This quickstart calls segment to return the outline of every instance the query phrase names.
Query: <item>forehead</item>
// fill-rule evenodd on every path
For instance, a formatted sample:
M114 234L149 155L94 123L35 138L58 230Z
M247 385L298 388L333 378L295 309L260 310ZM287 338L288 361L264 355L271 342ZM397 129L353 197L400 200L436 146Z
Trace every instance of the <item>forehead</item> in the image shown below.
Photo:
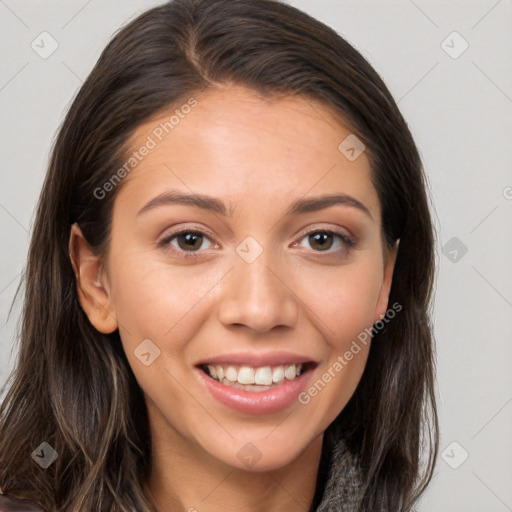
M355 196L366 204L375 217L379 218L379 204L371 179L370 163L364 152L353 161L340 149L340 144L348 137L353 137L350 128L321 103L302 96L268 99L251 90L241 87L227 86L202 93L160 114L137 128L129 140L127 156L145 147L150 147L127 177L122 194L135 198L141 196L147 197L157 194L165 187L220 196L234 211L252 206L261 209L262 200L269 207L286 204L300 196L339 191Z

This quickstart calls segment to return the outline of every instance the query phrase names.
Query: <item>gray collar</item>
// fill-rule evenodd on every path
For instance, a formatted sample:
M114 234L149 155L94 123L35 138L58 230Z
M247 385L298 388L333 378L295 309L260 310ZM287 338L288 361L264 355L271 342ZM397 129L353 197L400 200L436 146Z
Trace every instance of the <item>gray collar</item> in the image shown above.
M357 512L361 497L362 487L362 475L359 463L357 457L350 452L344 439L340 434L329 430L324 434L328 436L326 448L330 448L331 452L327 477L321 501L315 512Z

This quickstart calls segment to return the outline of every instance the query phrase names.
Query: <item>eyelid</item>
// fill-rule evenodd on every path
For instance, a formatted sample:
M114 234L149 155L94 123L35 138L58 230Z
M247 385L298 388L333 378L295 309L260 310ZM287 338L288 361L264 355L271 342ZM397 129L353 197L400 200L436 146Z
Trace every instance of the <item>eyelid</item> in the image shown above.
M340 252L345 252L347 256L351 250L357 247L357 241L353 236L339 231L339 230L332 228L322 228L316 227L302 234L297 241L292 244L294 246L298 245L311 234L320 233L326 233L334 237L337 237L341 245L342 246L334 249L330 248L322 251L317 251L309 248L308 253L317 256L325 257L330 256L339 256Z
M179 228L161 237L156 244L161 247L170 247L172 252L179 255L177 257L189 257L196 258L207 249L192 251L185 251L172 246L170 242L177 236L187 233L193 233L198 234L206 238L215 246L220 246L213 239L213 237L206 228L196 226ZM303 232L291 246L295 246L309 235L313 233L327 233L338 237L345 246L345 250L350 250L356 246L356 238L351 234L341 232L339 229L330 227L314 226ZM340 248L332 250L330 248L324 251L318 251L310 250L311 254L322 255L333 255L344 249Z
M172 226L162 234L157 241L157 244L159 244L174 237L184 233L197 233L209 238L212 242L215 237L207 228L200 226L194 226L176 227L174 230Z
M202 227L182 227L170 232L168 232L159 238L156 243L157 247L170 251L179 258L197 258L205 250L189 251L185 251L171 245L171 241L180 235L187 233L193 233L198 234L209 240L214 247L219 245L213 240L213 236L209 234L208 230Z
M355 237L351 234L349 230L345 228L346 233L342 232L340 227L337 228L329 226L313 226L315 227L308 228L305 232L301 232L298 239L299 241L308 235L312 233L321 232L325 232L334 234L344 238L352 240L354 242L356 241Z

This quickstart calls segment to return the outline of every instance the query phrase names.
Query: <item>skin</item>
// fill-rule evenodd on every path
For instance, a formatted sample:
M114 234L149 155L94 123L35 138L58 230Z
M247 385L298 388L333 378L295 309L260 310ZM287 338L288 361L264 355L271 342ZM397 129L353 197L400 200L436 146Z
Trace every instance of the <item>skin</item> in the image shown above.
M171 510L248 511L308 510L312 502L324 431L349 401L361 377L368 355L369 343L307 405L295 401L288 409L273 414L249 415L232 410L205 393L193 368L199 360L215 355L237 352L266 352L279 349L306 355L319 363L309 376L308 388L346 352L357 336L386 313L397 247L390 251L382 246L380 201L370 179L370 163L365 153L350 162L338 149L338 145L352 132L319 103L299 97L270 101L243 87L227 86L210 90L198 98L198 105L160 142L126 178L114 202L111 244L104 259L93 254L76 225L71 231L70 246L82 307L97 330L107 333L118 329L130 364L146 398L152 438L152 470L147 485L159 510ZM170 189L214 196L232 207L231 218L188 205L167 204L136 215L154 197ZM335 205L321 210L286 216L287 207L296 199L334 193L351 195L367 207L369 214L349 205ZM182 229L206 232L195 257L178 258L178 252L186 255L187 245L177 236L162 247L157 242ZM147 367L133 353L143 339L151 339L162 353ZM249 264L234 250L249 235L264 249L256 260ZM129 143L135 150L167 115L138 127ZM236 455L249 442L261 452L261 459L250 469ZM320 246L308 233L334 230L355 240L352 248L335 235Z

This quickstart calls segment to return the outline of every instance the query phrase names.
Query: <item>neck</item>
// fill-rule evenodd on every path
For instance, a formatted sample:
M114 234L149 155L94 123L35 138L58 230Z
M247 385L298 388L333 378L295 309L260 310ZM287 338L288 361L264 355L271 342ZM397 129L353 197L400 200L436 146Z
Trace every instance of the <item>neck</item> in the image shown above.
M322 448L323 436L319 436L301 453L299 457L284 467L269 471L251 471L235 468L203 452L195 446L190 446L187 440L171 434L152 423L152 452L151 471L145 486L157 512L204 512L238 512L242 510L249 512L276 512L284 510L310 510L313 501Z

